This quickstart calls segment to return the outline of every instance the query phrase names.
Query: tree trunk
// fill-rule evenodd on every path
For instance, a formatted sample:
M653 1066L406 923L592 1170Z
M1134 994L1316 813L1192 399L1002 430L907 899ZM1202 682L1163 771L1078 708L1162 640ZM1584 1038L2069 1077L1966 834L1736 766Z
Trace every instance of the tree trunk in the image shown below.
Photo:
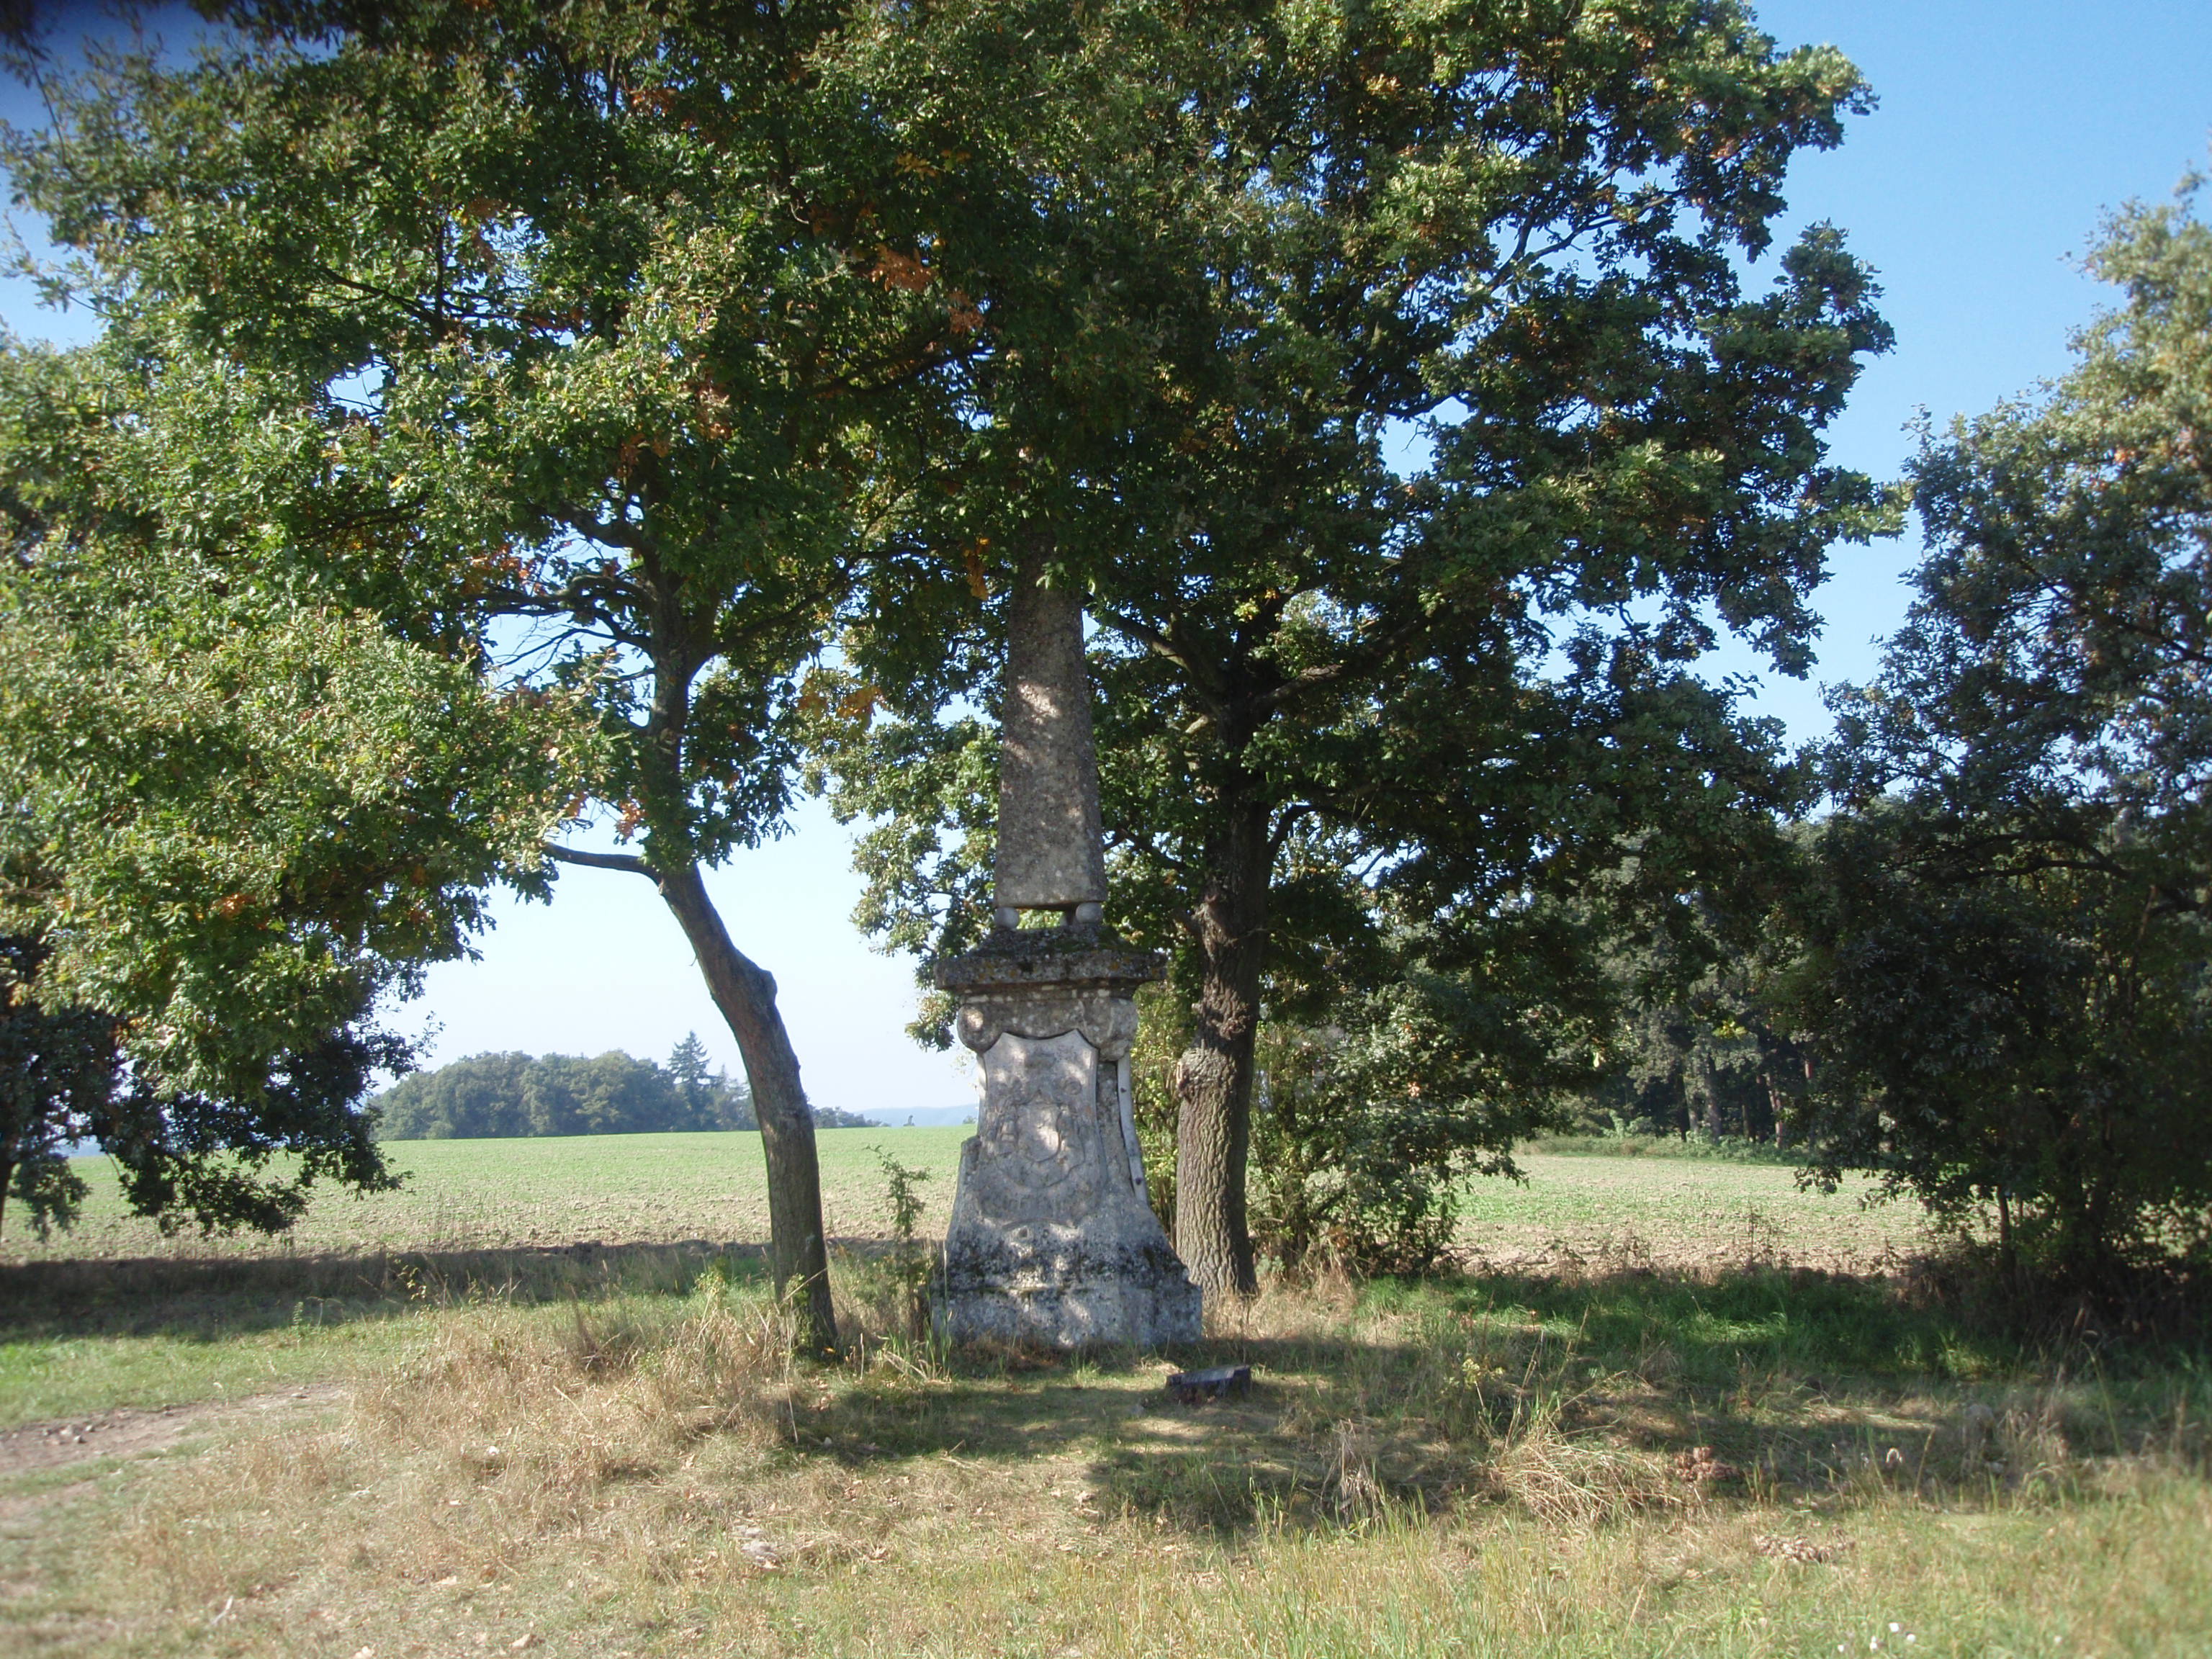
M1203 968L1193 1038L1172 1072L1178 1115L1175 1243L1193 1278L1208 1295L1249 1296L1257 1287L1247 1214L1246 1184L1255 1042L1272 860L1267 808L1258 799L1224 800L1220 839L1208 849L1206 884L1193 912L1193 927Z
M1723 1109L1715 1070L1709 1056L1700 1053L1693 1053L1692 1062L1697 1079L1697 1091L1701 1099L1704 1132L1709 1141L1717 1145L1723 1138Z
M1999 1228L1999 1252L2000 1271L2008 1290L2017 1291L2019 1279L2008 1195L2002 1187L1996 1192Z
M771 1273L779 1292L796 1279L800 1348L823 1353L836 1349L836 1333L830 1285L814 1120L802 1088L799 1062L776 1006L775 978L735 948L704 886L696 865L685 861L672 870L655 872L660 891L693 949L714 1000L739 1046L762 1136L769 1200Z

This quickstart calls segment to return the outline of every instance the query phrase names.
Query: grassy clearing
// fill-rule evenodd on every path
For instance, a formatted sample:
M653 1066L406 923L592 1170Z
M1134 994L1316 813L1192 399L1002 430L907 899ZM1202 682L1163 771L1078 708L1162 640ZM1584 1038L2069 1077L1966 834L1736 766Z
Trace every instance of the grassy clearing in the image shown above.
M1519 1156L1526 1184L1477 1179L1464 1189L1458 1243L1470 1266L1479 1271L1632 1271L1648 1268L1700 1272L1717 1265L1759 1267L1780 1263L1846 1272L1884 1272L1933 1242L1916 1209L1864 1204L1865 1185L1854 1183L1832 1196L1799 1191L1795 1169L1766 1164L1680 1158L1610 1157L1531 1152Z
M765 1195L756 1135L702 1134L400 1143L406 1188L368 1200L329 1196L283 1239L169 1237L125 1215L106 1160L83 1161L94 1188L80 1227L46 1241L11 1236L0 1256L0 1427L119 1406L191 1402L366 1373L394 1362L421 1323L470 1287L515 1302L605 1298L617 1283L677 1283L712 1255L743 1275L766 1235ZM1468 1190L1461 1243L1477 1273L1705 1272L1715 1264L1757 1267L1781 1261L1847 1272L1877 1270L1923 1240L1911 1213L1796 1192L1789 1170L1708 1161L1605 1159L1539 1153L1525 1158L1528 1182L1477 1182ZM877 1249L888 1224L879 1149L922 1171L921 1236L942 1235L963 1128L827 1131L821 1136L828 1224L848 1256Z
M0 1428L119 1407L185 1405L281 1390L302 1382L356 1378L395 1364L455 1313L495 1301L516 1306L598 1304L617 1296L672 1294L712 1259L734 1281L760 1281L759 1254L640 1246L460 1252L427 1250L374 1255L33 1262L0 1270Z
M1420 1285L1275 1286L1188 1353L1049 1361L1018 1354L954 1358L896 1339L896 1286L878 1254L847 1253L840 1313L866 1340L840 1366L793 1369L750 1255L653 1247L27 1264L0 1271L0 1329L47 1370L6 1374L3 1399L27 1416L149 1400L218 1376L232 1394L337 1378L343 1389L275 1412L212 1416L162 1449L0 1476L0 1650L41 1655L1826 1655L1847 1650L1972 1655L2187 1654L2211 1650L2210 1369L2201 1352L2037 1355L1903 1294L1896 1279L1804 1267L1863 1249L1860 1212L1796 1194L1760 1166L1564 1158L1469 1234L1524 1228L1534 1262ZM1202 1409L1170 1406L1160 1384L1170 1362L1250 1362L1254 1395ZM1626 1206L1657 1247L1569 1248Z
M716 1272L568 1304L521 1304L483 1290L416 1321L404 1351L337 1409L204 1450L41 1478L29 1514L0 1521L11 1595L0 1610L32 1653L462 1653L530 1644L552 1654L933 1654L1826 1653L1899 1632L1933 1654L2179 1653L2212 1623L2203 1422L2212 1392L2200 1367L2138 1367L2065 1379L1858 1281L1771 1271L1693 1279L1624 1275L1275 1291L1187 1358L1250 1360L1261 1380L1250 1400L1190 1410L1164 1401L1161 1360L961 1365L891 1343L826 1370L793 1370L775 1306Z

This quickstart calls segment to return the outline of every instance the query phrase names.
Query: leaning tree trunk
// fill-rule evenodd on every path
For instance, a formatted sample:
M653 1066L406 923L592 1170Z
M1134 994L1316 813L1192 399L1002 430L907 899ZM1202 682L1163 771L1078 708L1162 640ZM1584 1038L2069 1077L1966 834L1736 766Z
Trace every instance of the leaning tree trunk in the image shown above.
M798 1060L776 1006L775 978L735 948L693 862L655 872L662 895L686 934L714 1000L739 1046L763 1139L769 1202L771 1273L779 1291L796 1280L801 1348L829 1352L837 1344L823 1220L820 1179L813 1116L802 1089Z
M1202 975L1193 1036L1171 1074L1178 1112L1175 1246L1193 1278L1208 1295L1249 1296L1258 1288L1245 1205L1255 1055L1272 860L1267 807L1255 799L1224 802L1221 835L1206 859L1206 884L1192 914Z

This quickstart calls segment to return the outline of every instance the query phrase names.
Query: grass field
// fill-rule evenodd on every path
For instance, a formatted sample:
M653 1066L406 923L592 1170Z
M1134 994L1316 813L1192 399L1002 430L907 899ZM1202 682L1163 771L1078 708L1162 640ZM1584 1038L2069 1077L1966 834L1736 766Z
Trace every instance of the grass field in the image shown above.
M767 1236L766 1194L758 1135L732 1133L390 1143L391 1164L408 1177L400 1191L362 1199L329 1194L283 1239L165 1237L151 1224L126 1216L107 1159L79 1160L94 1191L76 1227L43 1243L18 1228L0 1243L0 1261L241 1258L421 1250L468 1251L575 1243L763 1243ZM1925 1242L1915 1212L1863 1207L1856 1189L1828 1198L1800 1194L1788 1166L1680 1158L1594 1158L1536 1152L1523 1157L1527 1184L1480 1180L1467 1191L1462 1243L1475 1260L1516 1269L1575 1261L1676 1266L1776 1255L1802 1265L1867 1269ZM958 1127L821 1131L826 1227L833 1238L865 1241L884 1234L887 1213L879 1152L927 1173L923 1231L941 1232L949 1213L958 1146L972 1130Z
M1925 1243L1908 1213L1798 1193L1786 1168L1685 1158L1534 1155L1527 1187L1486 1183L1469 1195L1468 1272L1420 1285L1274 1285L1253 1305L1212 1310L1206 1341L1189 1352L1060 1361L941 1353L901 1338L874 1146L924 1169L940 1226L959 1130L831 1131L823 1139L843 1323L861 1340L840 1364L794 1368L757 1272L758 1147L740 1135L400 1146L408 1191L319 1211L289 1248L163 1240L125 1224L103 1196L77 1237L9 1249L0 1266L0 1653L34 1655L1816 1655L2102 1656L2212 1653L2212 1482L2206 1480L2212 1372L2200 1350L2030 1352L1912 1290L1900 1261ZM1176 1408L1160 1387L1170 1364L1233 1359L1255 1367L1249 1401Z
M599 1240L610 1243L763 1242L767 1235L766 1192L759 1138L756 1132L386 1143L388 1163L406 1178L399 1191L362 1198L327 1194L283 1240L164 1238L155 1227L125 1214L108 1160L95 1157L77 1162L94 1189L78 1225L43 1245L17 1228L0 1246L0 1261L56 1259L375 1253L383 1250L474 1250ZM876 1149L933 1174L923 1189L941 1229L959 1142L973 1131L965 1127L820 1131L826 1226L834 1237L868 1237L883 1231L883 1183Z

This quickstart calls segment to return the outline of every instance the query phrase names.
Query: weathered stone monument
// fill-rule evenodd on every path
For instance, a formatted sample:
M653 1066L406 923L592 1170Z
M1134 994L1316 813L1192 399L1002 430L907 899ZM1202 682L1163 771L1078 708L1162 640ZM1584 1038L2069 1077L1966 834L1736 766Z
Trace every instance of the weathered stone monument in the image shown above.
M1042 585L1035 559L1024 562L1010 600L993 933L978 950L939 965L936 982L962 997L958 1037L980 1057L983 1083L976 1134L963 1145L945 1254L940 1325L953 1340L1036 1340L1059 1346L1118 1342L1152 1346L1200 1335L1201 1299L1149 1205L1132 1110L1130 1050L1137 1029L1134 988L1161 975L1157 959L1127 945L1103 924L1105 885L1096 757L1079 597ZM1023 927L1024 913L1054 913L1057 926Z

